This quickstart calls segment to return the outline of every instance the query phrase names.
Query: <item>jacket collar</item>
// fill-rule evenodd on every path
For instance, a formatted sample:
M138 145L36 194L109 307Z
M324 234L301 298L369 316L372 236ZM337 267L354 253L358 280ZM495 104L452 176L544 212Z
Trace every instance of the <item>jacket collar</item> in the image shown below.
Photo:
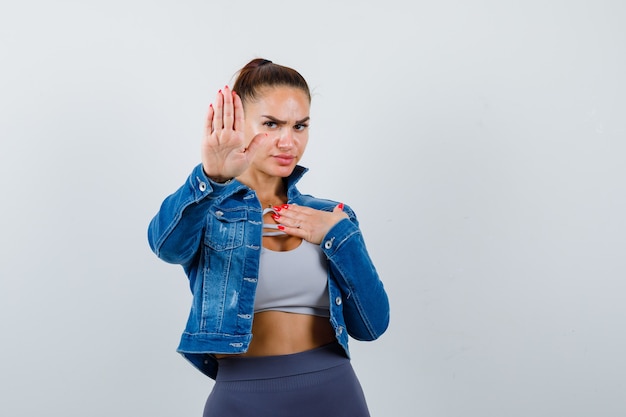
M288 201L293 201L299 197L300 193L296 187L296 185L303 176L309 169L299 165L296 165L293 172L285 179L285 185L286 183Z
M300 165L296 165L296 166L290 175L284 179L287 190L287 196L289 201L296 199L300 194L296 187L296 185L309 169ZM248 192L250 188L237 180L235 179L226 186L221 196L222 197L216 200L222 201L225 199L242 190Z

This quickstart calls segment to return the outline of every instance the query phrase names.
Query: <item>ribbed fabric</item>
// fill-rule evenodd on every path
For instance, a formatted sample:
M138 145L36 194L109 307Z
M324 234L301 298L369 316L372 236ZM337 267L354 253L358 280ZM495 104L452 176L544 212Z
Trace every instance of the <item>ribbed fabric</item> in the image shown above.
M297 354L266 357L236 357L220 359L216 382L206 404L203 417L316 417L323 416L368 417L369 414L363 392L349 360L338 344L331 344L326 346Z

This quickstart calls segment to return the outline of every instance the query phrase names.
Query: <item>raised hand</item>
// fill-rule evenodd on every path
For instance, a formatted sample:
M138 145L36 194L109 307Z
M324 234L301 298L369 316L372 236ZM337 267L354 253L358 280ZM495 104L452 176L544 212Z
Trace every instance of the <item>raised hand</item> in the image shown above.
M244 172L248 167L259 142L268 135L262 133L254 137L249 143L244 134L244 113L242 101L237 94L227 86L218 92L215 103L210 106L207 116L204 136L201 148L203 168L208 177L218 182L222 182L237 176Z

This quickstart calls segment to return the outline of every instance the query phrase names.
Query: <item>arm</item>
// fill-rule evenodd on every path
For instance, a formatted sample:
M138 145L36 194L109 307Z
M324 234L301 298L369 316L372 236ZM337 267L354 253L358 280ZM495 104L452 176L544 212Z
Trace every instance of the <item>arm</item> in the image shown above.
M226 86L216 96L215 105L211 104L207 116L201 150L202 164L196 167L184 185L165 199L158 213L151 221L148 231L148 240L153 251L162 259L168 262L185 265L192 261L200 247L205 217L212 201L225 187L218 182L223 182L240 174L248 167L251 159L258 148L258 143L264 139L265 134L257 135L248 142L244 136L244 113L241 99Z
M201 243L206 214L214 198L223 190L224 186L214 182L205 175L201 165L197 165L185 183L179 189L164 200L159 211L149 224L148 233L148 239L151 248L159 258L167 262L186 265L194 258Z
M383 285L368 253L354 212L348 207L340 204L331 211L319 210L308 207L292 204L277 208L277 214L274 218L280 222L279 229L290 235L300 237L312 243L319 244L329 261L331 275L337 283L343 295L342 300L344 317L349 334L357 340L373 340L379 337L387 328L389 321L389 301Z
M343 309L347 330L352 337L358 340L373 340L379 337L387 329L389 322L389 300L383 285L368 253L356 217L342 220L335 225L323 239L321 246L329 261L331 274L339 286L343 295Z

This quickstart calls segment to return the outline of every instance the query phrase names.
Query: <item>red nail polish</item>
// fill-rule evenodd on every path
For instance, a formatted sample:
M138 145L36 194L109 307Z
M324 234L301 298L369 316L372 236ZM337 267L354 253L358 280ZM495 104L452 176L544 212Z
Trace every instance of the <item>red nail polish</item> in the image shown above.
M274 211L279 212L281 209L281 207L279 206L274 206L273 209Z
M279 225L277 226L278 230L284 231L285 230L285 226L281 225Z
M277 221L279 220L281 216L277 214L274 214L272 217L273 219Z
M289 208L289 205L288 204L284 204L283 203L282 208L287 209Z
M338 206L339 209L343 211L344 207L344 203L340 203Z

